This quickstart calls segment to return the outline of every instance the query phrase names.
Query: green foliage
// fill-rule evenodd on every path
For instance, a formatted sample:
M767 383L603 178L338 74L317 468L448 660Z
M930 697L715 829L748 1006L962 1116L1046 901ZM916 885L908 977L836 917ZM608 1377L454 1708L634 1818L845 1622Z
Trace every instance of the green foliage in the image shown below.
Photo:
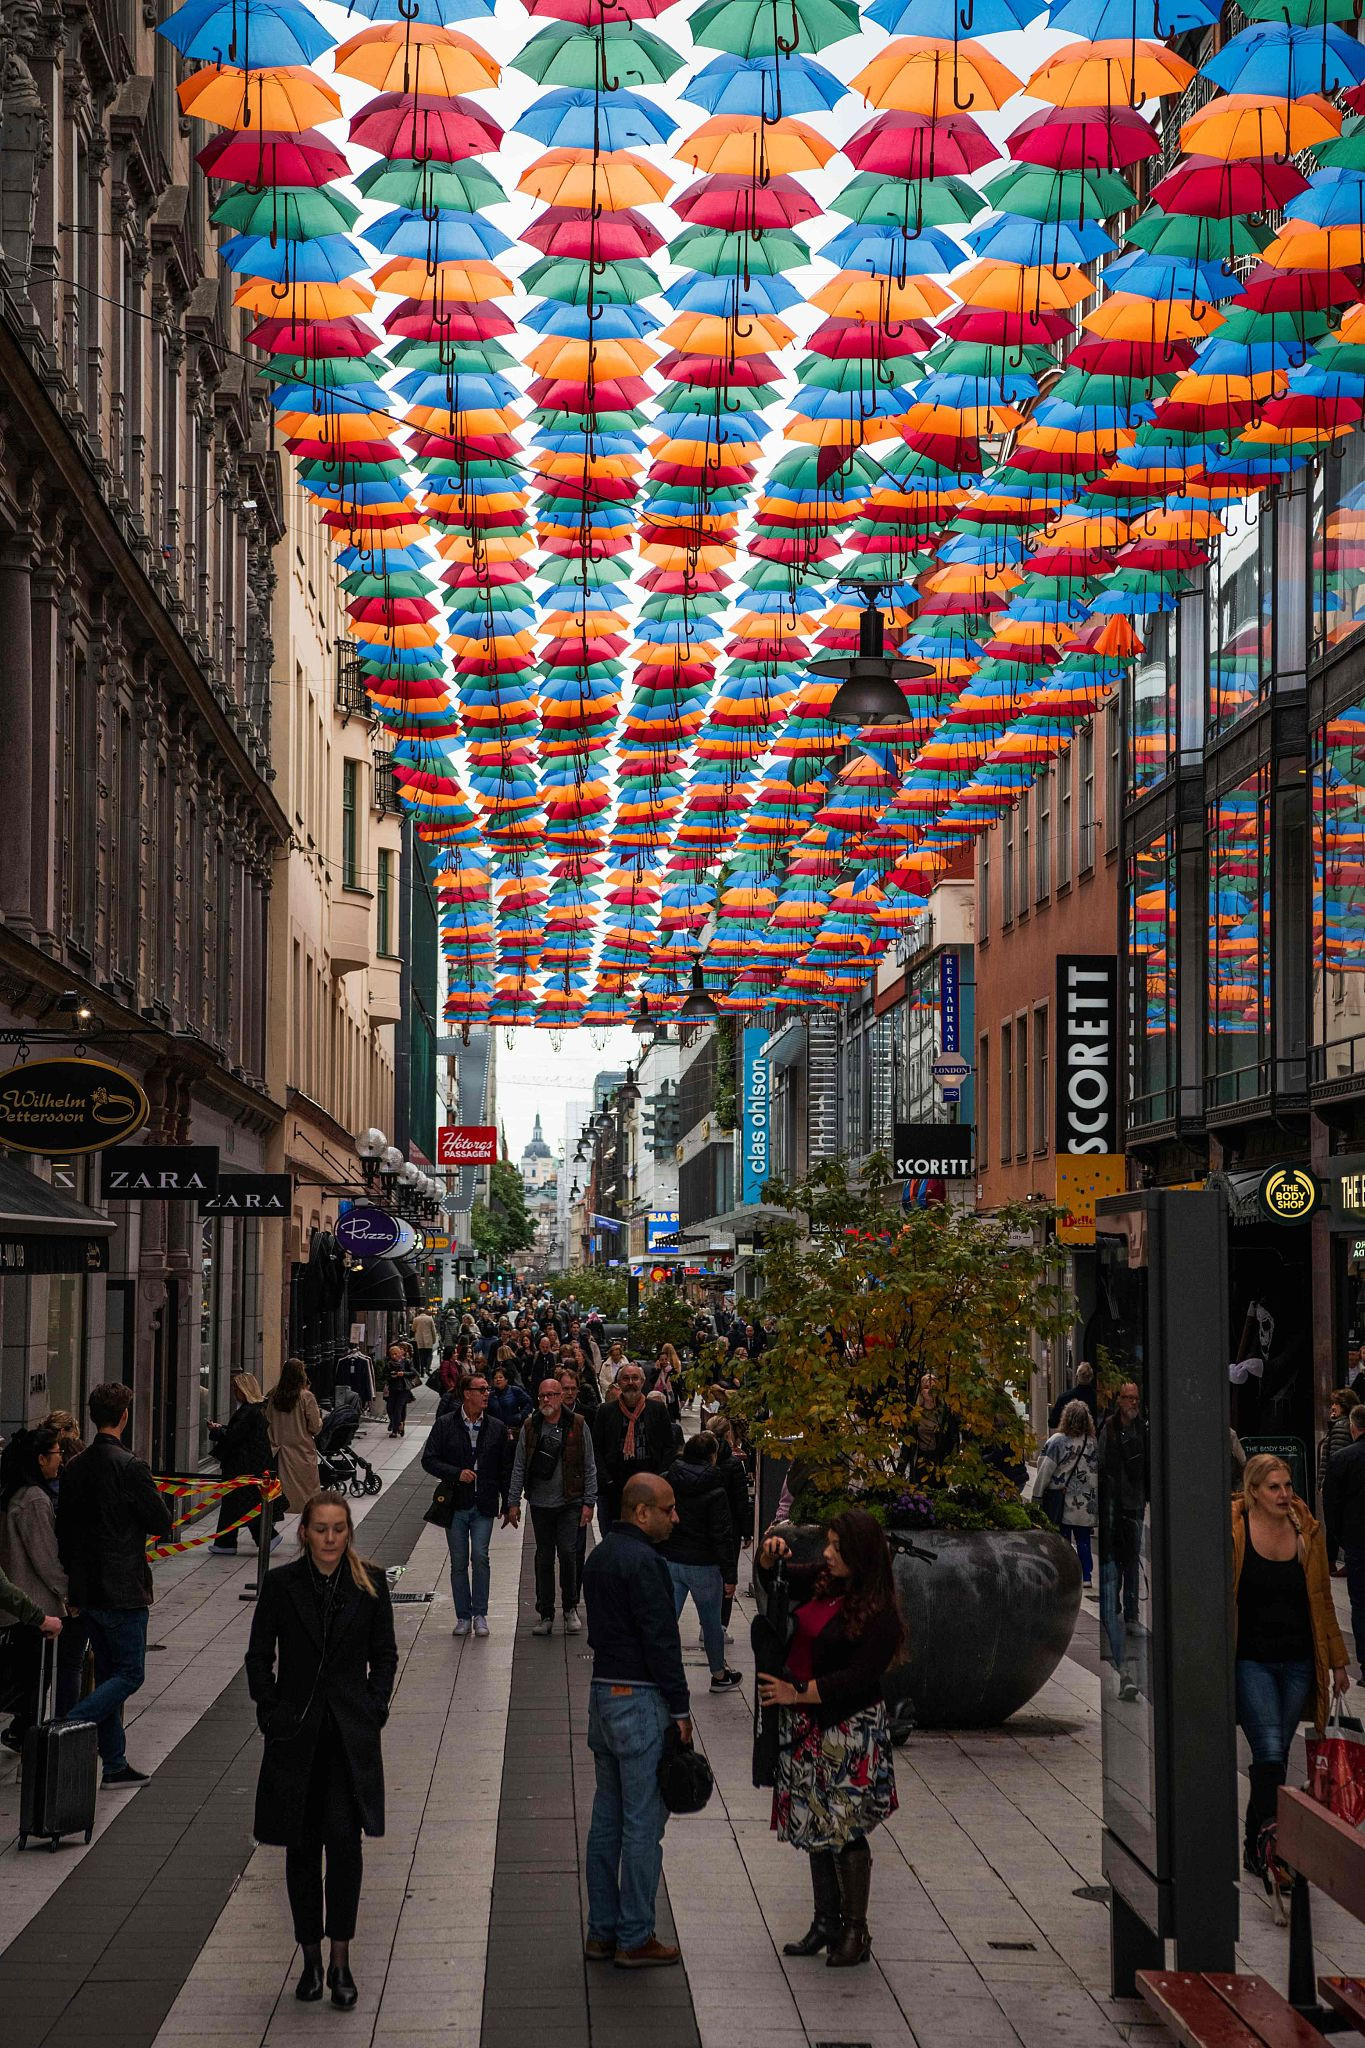
M949 1423L933 1456L919 1458L914 1483L931 1494L937 1527L1034 1526L1033 1514L1019 1501L1019 1481L1030 1438L1022 1413L1031 1375L1033 1337L1063 1334L1070 1326L1069 1304L1046 1252L1037 1242L1041 1210L1021 1205L987 1217L937 1204L903 1214L892 1206L889 1163L879 1156L868 1163L859 1187L851 1187L843 1162L824 1162L798 1187L769 1183L764 1199L789 1211L793 1220L774 1231L764 1255L764 1310L776 1318L776 1333L759 1358L749 1363L734 1402L755 1437L779 1455L798 1455L808 1495L821 1504L840 1497L895 1501L922 1418L916 1403L922 1375L934 1374Z
M545 1283L547 1289L558 1301L572 1295L583 1312L596 1310L609 1320L621 1320L625 1317L627 1298L627 1281L623 1274L598 1268L577 1268L547 1276Z
M493 1264L502 1264L517 1252L531 1247L536 1235L535 1223L526 1211L524 1186L520 1175L509 1162L494 1161L490 1170L490 1190L488 1203L475 1206L471 1218L471 1237L477 1251Z
M736 1026L734 1020L726 1018L715 1026L716 1089L714 1108L717 1123L722 1130L735 1130L739 1119L736 1067Z
M638 1315L632 1336L631 1351L640 1359L654 1360L665 1343L671 1343L681 1356L691 1339L693 1316L689 1306L673 1285L663 1284L654 1287Z

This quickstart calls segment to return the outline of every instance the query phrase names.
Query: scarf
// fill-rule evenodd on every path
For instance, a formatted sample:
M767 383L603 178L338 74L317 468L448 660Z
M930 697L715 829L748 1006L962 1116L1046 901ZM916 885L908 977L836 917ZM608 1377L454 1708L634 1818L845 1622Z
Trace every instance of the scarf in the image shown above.
M622 1409L627 1418L622 1447L622 1455L624 1459L633 1459L635 1455L635 1435L637 1422L642 1418L645 1411L645 1403L643 1398L635 1412Z

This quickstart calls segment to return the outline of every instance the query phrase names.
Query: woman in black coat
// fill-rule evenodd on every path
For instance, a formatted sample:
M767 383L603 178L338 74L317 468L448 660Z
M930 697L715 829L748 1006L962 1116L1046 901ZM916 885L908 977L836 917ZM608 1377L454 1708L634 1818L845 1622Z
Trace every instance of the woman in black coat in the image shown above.
M355 1931L363 1868L361 1836L384 1834L384 1786L380 1737L398 1664L389 1588L382 1572L365 1564L355 1551L350 1505L341 1493L325 1490L313 1496L302 1512L299 1533L303 1557L267 1575L255 1610L245 1663L248 1683L265 1743L257 1790L254 1830L258 1842L286 1847L286 1878L296 1938L303 1950L304 1967L294 1995L307 2001L321 1999L324 1984L320 1945L325 1931L332 1944L326 1979L335 2006L353 2008L358 1994L349 1967L349 1944Z
M261 1475L273 1469L273 1456L260 1384L250 1372L234 1375L230 1386L236 1404L228 1423L209 1423L210 1439L224 1479ZM262 1503L257 1488L245 1487L226 1494L221 1503L213 1554L236 1556L238 1532L235 1526L258 1505L262 1510L247 1526L257 1543L268 1539L273 1516L273 1503Z
M871 1866L868 1834L897 1807L893 1761L882 1694L885 1673L901 1654L904 1636L885 1533L871 1514L857 1507L836 1515L828 1525L822 1558L808 1565L788 1564L795 1625L781 1676L758 1672L760 1702L782 1709L772 1823L780 1838L809 1853L815 1909L812 1926L804 1937L785 1946L784 1954L808 1956L827 1949L826 1965L842 1968L867 1962L871 1952L867 1920ZM769 1536L759 1549L758 1568L765 1573L791 1553L782 1537Z

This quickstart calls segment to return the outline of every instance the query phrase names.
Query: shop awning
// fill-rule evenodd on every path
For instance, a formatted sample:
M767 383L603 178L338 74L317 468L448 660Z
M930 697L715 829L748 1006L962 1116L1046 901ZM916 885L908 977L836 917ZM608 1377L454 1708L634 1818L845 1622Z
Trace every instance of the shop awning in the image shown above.
M404 1305L419 1308L425 1305L425 1296L415 1266L410 1258L399 1258L393 1262L403 1293Z
M352 1269L348 1276L347 1297L348 1307L351 1312L363 1310L390 1310L400 1312L408 1305L402 1278L394 1262L386 1258L377 1258L361 1269Z
M104 1272L108 1270L108 1241L117 1227L112 1220L58 1190L9 1159L0 1157L0 1276L61 1273Z

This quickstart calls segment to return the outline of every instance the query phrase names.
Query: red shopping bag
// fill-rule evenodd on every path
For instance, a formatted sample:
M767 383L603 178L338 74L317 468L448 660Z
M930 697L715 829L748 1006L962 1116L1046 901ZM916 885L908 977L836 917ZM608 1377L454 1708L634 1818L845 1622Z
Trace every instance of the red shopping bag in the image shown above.
M1308 1780L1306 1789L1313 1798L1350 1825L1359 1826L1365 1819L1365 1733L1359 1721L1342 1713L1338 1703L1334 1702L1323 1737L1307 1737Z

